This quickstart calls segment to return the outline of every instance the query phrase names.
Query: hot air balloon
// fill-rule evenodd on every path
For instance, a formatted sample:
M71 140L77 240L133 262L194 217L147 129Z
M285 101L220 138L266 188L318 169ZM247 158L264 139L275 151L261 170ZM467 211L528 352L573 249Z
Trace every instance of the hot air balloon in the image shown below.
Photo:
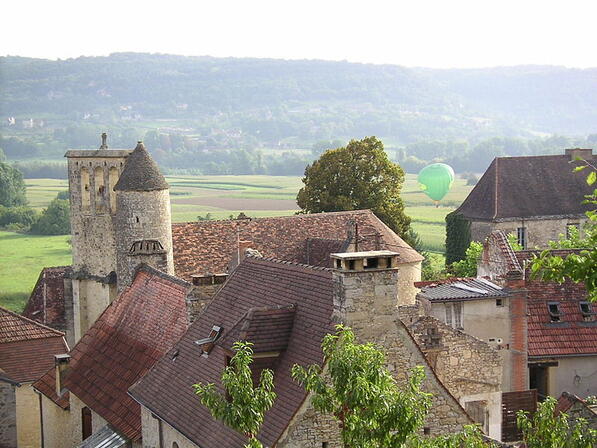
M421 190L435 202L437 208L439 206L439 202L449 191L453 183L455 177L453 169L449 165L441 163L434 163L423 168L418 175L418 180Z

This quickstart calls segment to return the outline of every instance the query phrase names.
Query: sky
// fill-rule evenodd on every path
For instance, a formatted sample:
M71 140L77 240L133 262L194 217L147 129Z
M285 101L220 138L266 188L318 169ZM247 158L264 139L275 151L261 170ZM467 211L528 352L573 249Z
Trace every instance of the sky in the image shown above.
M114 52L139 52L226 57L345 60L356 62L440 68L466 68L529 64L556 65L584 68L597 66L597 0L407 0L382 1L378 0L274 0L101 0L11 0L3 3L0 31L0 54L54 59L107 55Z

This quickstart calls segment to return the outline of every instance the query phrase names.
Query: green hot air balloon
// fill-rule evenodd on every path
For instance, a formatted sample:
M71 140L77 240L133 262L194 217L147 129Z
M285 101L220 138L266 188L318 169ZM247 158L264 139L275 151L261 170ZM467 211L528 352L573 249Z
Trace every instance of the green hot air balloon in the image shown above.
M418 173L418 180L421 190L428 196L435 201L437 207L439 202L449 191L453 183L455 177L453 169L449 165L441 163L435 163L425 167Z

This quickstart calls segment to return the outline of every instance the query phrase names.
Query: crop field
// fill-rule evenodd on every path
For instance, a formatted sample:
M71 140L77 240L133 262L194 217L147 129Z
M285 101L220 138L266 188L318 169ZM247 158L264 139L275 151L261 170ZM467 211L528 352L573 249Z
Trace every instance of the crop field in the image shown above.
M300 177L286 176L168 176L167 180L171 187L172 217L174 222L195 221L199 219L225 219L237 216L241 211L252 217L278 216L293 214L298 210L295 197L302 184ZM19 311L23 306L43 267L70 264L70 248L67 236L54 237L22 235L9 232L0 232L0 305ZM402 195L407 213L412 219L412 226L420 235L426 250L439 253L444 252L445 226L445 215L457 207L472 188L465 185L465 181L458 179L450 192L438 207L419 190L415 175L407 175ZM45 207L59 192L67 189L67 181L50 179L27 179L27 195L30 205L39 210Z

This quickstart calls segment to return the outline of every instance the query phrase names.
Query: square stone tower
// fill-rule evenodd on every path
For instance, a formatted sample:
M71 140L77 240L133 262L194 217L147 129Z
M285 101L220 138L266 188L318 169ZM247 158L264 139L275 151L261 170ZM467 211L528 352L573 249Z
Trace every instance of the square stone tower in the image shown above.
M116 296L115 274L116 268L116 248L113 218L116 213L116 194L113 189L119 178L127 157L132 151L123 149L113 150L108 148L103 134L101 147L96 150L69 150L65 155L68 161L68 171L70 199L71 233L73 264L72 286L73 296L73 328L76 342Z

